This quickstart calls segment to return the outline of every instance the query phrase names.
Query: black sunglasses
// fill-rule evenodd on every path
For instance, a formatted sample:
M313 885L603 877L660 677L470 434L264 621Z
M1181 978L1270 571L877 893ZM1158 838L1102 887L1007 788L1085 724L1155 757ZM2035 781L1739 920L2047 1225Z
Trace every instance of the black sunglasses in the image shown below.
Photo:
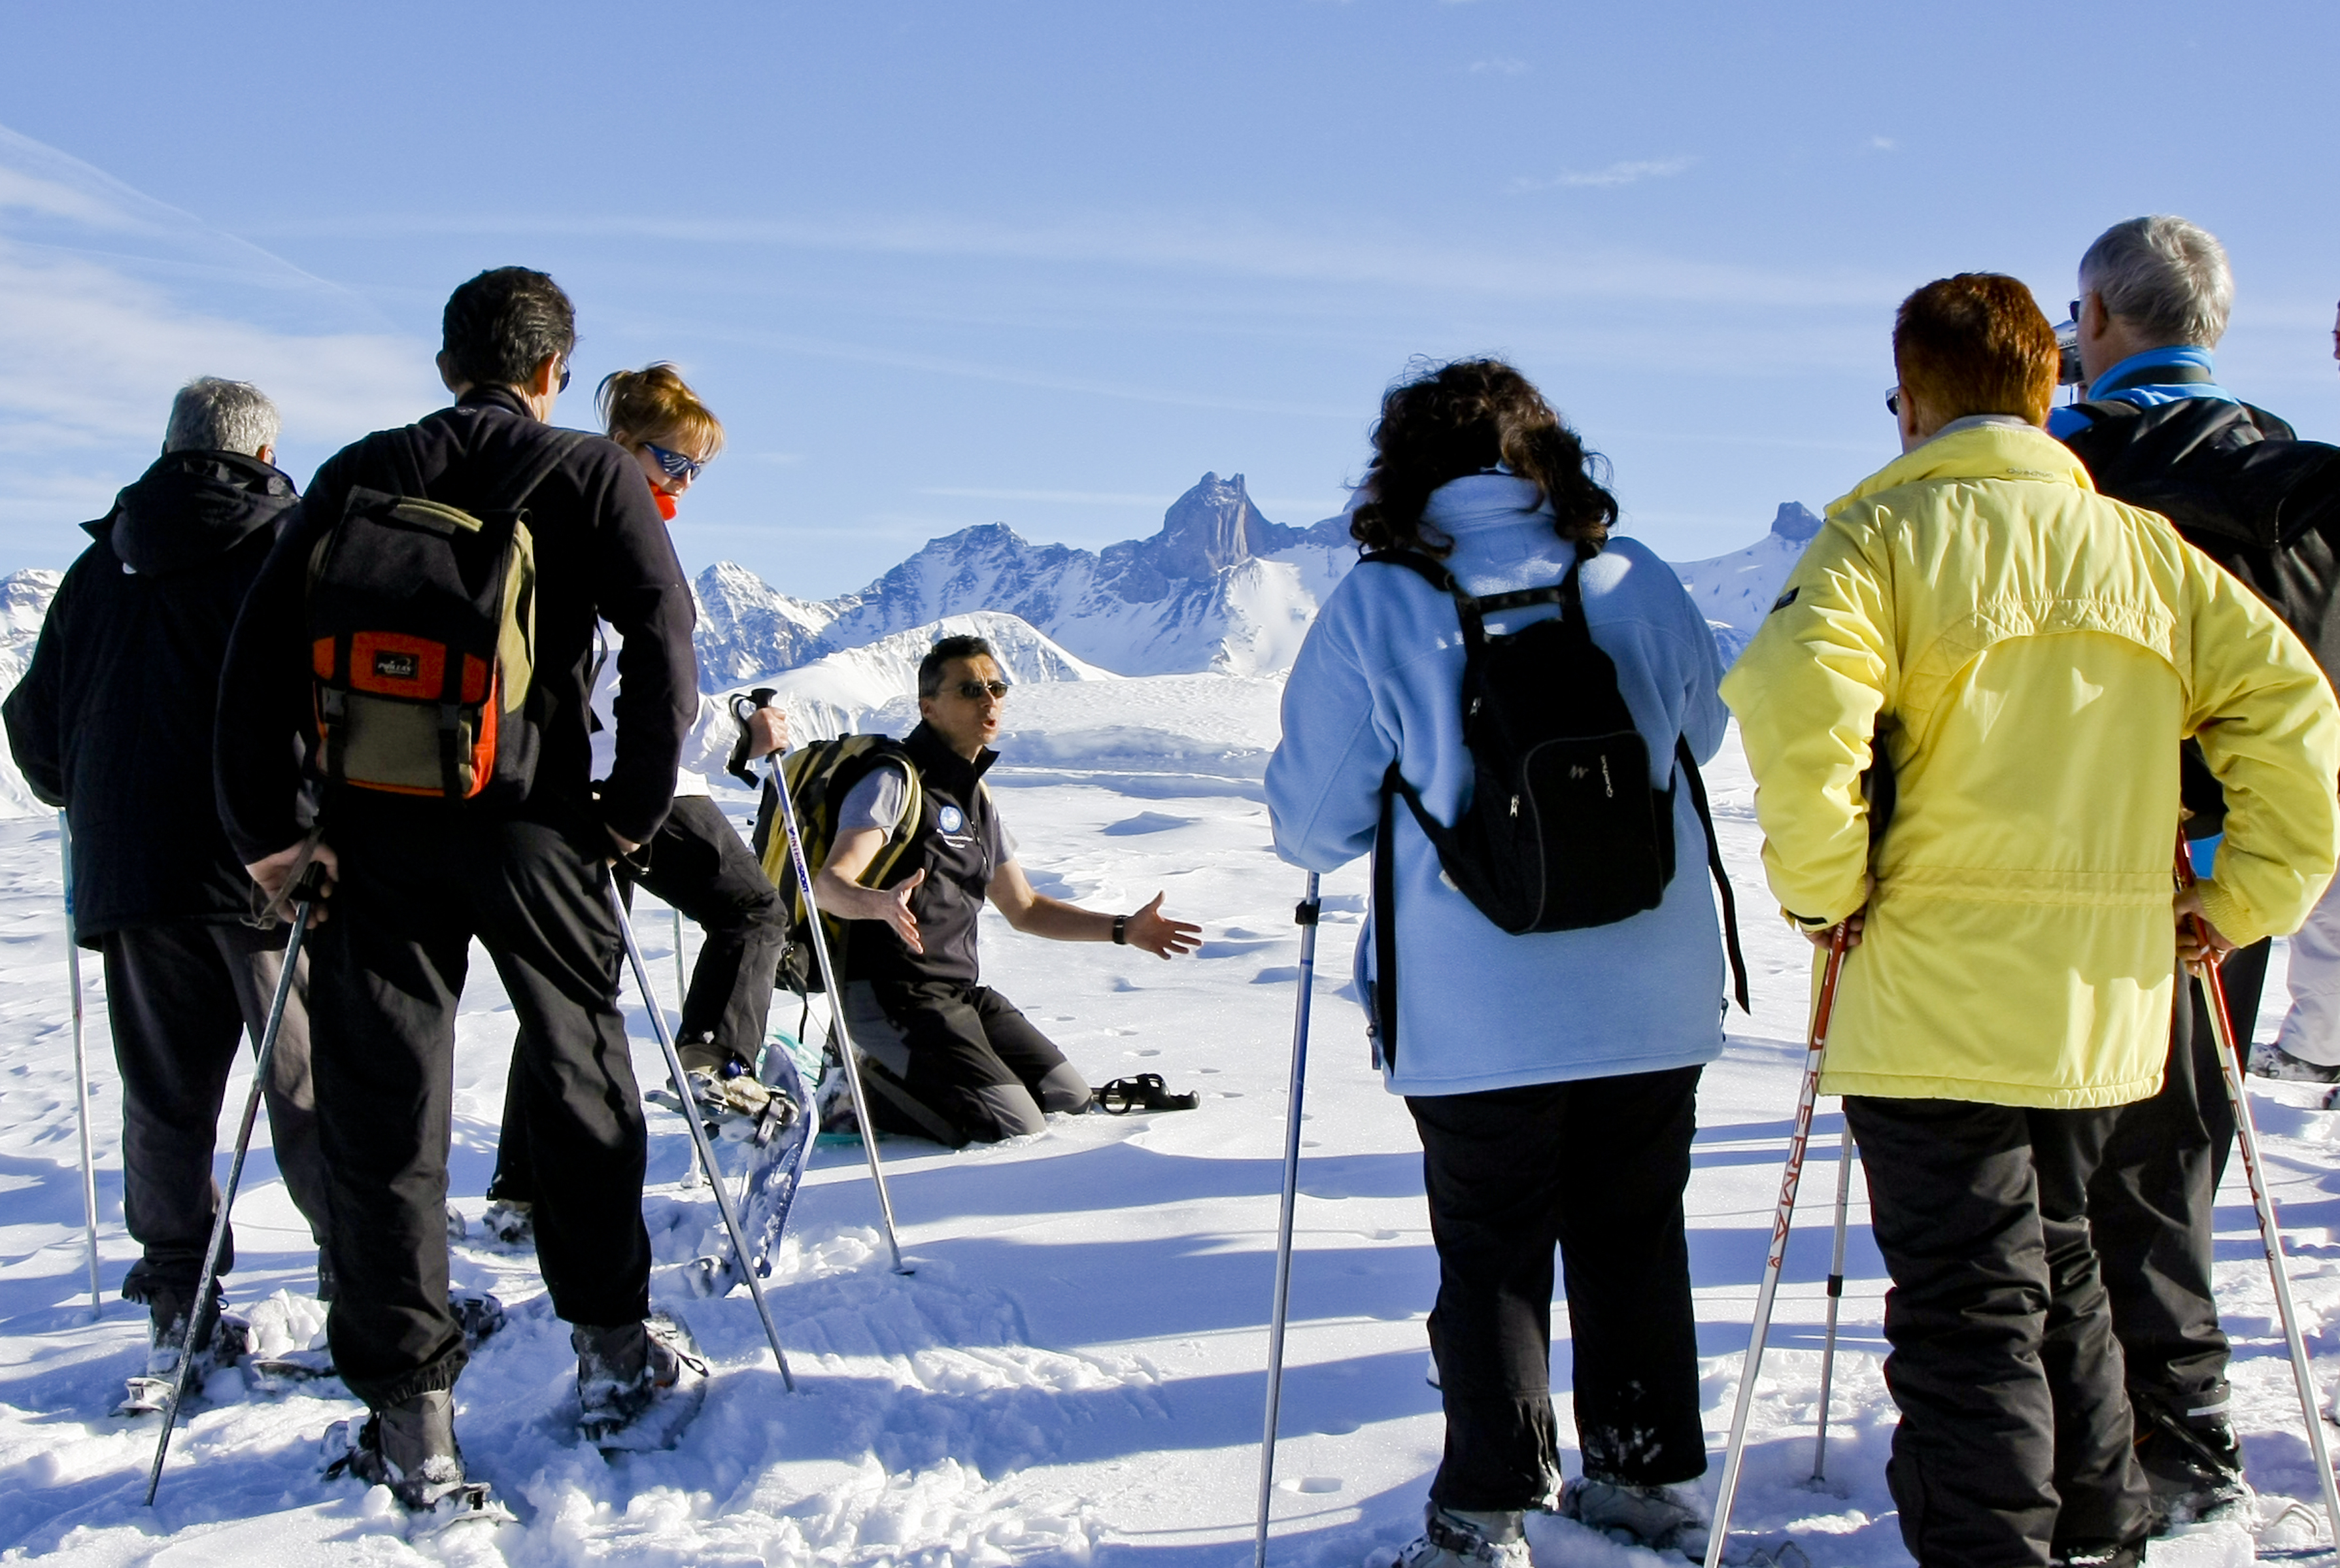
M556 390L560 392L565 392L570 384L571 370L565 356L561 362L561 368Z
M970 680L962 682L955 689L959 696L970 701L979 701L987 693L995 700L1003 700L1011 691L1010 684L1004 680L985 681Z
M1899 390L1898 386L1889 391L1885 398L1885 405L1889 412L1898 417L1899 410Z

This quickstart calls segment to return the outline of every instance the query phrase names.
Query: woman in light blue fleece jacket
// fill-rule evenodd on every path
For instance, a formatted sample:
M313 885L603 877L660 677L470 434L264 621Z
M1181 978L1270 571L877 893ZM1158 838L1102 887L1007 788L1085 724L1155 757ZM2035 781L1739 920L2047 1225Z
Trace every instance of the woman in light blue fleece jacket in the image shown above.
M1443 877L1437 852L1403 808L1393 812L1399 1027L1384 1081L1405 1098L1420 1131L1443 1283L1429 1329L1447 1414L1446 1457L1432 1487L1428 1530L1401 1558L1404 1568L1430 1568L1483 1549L1525 1564L1520 1512L1550 1504L1559 1466L1547 1372L1554 1244L1562 1250L1576 1355L1574 1399L1585 1478L1569 1484L1562 1511L1663 1549L1704 1528L1686 1483L1705 1469L1682 1207L1700 1067L1720 1054L1723 959L1701 827L1688 788L1674 785L1675 873L1657 908L1608 926L1541 934L1507 935ZM1353 531L1363 545L1437 554L1465 591L1476 597L1558 584L1584 550L1579 586L1592 642L1610 656L1660 790L1674 779L1677 737L1702 761L1718 750L1726 725L1715 642L1674 572L1640 543L1606 539L1617 509L1579 442L1525 379L1496 361L1466 361L1424 372L1387 394ZM1384 772L1394 760L1436 819L1452 825L1465 808L1474 776L1459 710L1466 651L1453 600L1406 568L1363 563L1334 590L1307 637L1283 698L1283 738L1266 775L1278 854L1322 872L1374 850ZM1392 911L1373 908L1357 952L1361 988L1370 997L1374 926ZM1558 612L1546 606L1490 621L1491 633Z

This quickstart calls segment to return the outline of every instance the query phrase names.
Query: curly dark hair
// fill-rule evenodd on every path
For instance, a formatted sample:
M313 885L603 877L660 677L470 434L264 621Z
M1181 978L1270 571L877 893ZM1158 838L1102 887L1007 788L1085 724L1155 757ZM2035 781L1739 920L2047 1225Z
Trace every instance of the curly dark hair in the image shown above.
M1413 549L1443 559L1454 544L1423 521L1430 494L1452 480L1504 465L1515 475L1537 484L1554 512L1553 531L1563 539L1600 543L1619 517L1617 501L1606 487L1607 460L1588 452L1533 385L1519 371L1498 360L1482 357L1443 363L1420 362L1385 393L1372 439L1375 452L1363 485L1370 498L1353 514L1351 535L1368 550Z

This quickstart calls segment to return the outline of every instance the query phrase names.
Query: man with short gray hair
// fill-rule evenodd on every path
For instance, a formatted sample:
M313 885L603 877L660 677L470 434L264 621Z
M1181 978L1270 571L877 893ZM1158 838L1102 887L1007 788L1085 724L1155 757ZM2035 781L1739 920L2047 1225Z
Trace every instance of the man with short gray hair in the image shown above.
M2165 514L2182 535L2269 604L2317 656L2329 680L2340 628L2327 570L2296 571L2295 546L2329 562L2333 507L2310 494L2331 495L2332 448L2295 440L2288 423L2238 399L2216 382L2212 353L2226 330L2235 292L2226 255L2215 236L2180 217L2158 215L2127 220L2106 231L2083 256L2074 312L2086 400L2052 412L2048 427L2085 462L2100 493ZM2235 1131L2202 987L2190 983L2174 1015L2171 1048L2160 1093L2127 1107L2089 1191L2089 1207L2137 1425L2137 1449L2163 1522L2202 1516L2246 1498L2239 1444L2227 1414L2227 1346L2211 1289L2212 1210ZM2340 895L2326 894L2291 940L2292 1017L2279 1044L2257 1047L2251 1069L2276 1077L2340 1080ZM2226 820L2226 799L2190 743L2182 760L2188 836L2198 872L2210 875ZM2233 1021L2246 1039L2257 1012L2270 948L2265 939L2235 951L2222 966Z
M219 1196L213 1179L214 1130L243 1032L261 1036L289 933L251 924L250 881L223 828L210 778L217 680L236 613L298 495L273 461L281 422L273 403L253 385L206 376L187 383L173 402L163 454L87 531L95 539L69 570L47 613L30 668L1 709L15 760L36 796L64 809L73 839L74 938L102 953L123 1096L125 1221L144 1252L122 1282L123 1295L150 1307L150 1377L169 1378L191 1346L202 1369L241 1354L238 1334L215 1331L218 1300L200 1313L193 1296ZM313 1238L322 1245L327 1209L312 1087L303 986L296 983L277 1042L267 1095L275 1162Z

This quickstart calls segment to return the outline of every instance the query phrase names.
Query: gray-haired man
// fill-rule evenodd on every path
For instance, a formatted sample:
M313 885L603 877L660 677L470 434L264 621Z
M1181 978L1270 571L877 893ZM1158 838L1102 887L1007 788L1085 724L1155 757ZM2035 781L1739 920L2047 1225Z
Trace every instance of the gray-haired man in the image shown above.
M210 777L216 683L237 611L297 493L273 463L280 418L271 400L249 383L203 377L176 394L161 457L87 531L95 539L69 570L49 610L30 668L2 710L14 757L35 795L65 809L73 837L77 940L102 952L123 1100L125 1220L144 1251L121 1285L124 1297L149 1305L154 1336L150 1374L175 1371L218 1199L213 1171L214 1131L242 1032L263 1030L288 933L249 925L251 882L222 827ZM267 1097L275 1159L293 1201L322 1245L327 1209L311 1082L308 1025L297 984L277 1043ZM193 1336L199 1355L233 1354L235 1346L213 1344L213 1309Z
M2285 422L2237 398L2216 381L2212 352L2225 332L2235 290L2226 255L2215 236L2180 217L2156 214L2115 224L2095 241L2081 261L2075 313L2087 400L2052 412L2048 427L2087 464L2100 492L2167 515L2178 532L2269 603L2324 662L2328 680L2339 609L2327 572L2297 569L2335 548L2323 512L2298 505L2334 455L2330 447L2297 441ZM2211 1289L2213 1206L2235 1131L2201 988L2190 984L2191 1006L2178 1005L2162 1092L2127 1107L2090 1187L2088 1207L2137 1424L2137 1450L2164 1521L2197 1517L2245 1497L2239 1444L2228 1416L2227 1346ZM2294 1015L2278 1044L2258 1047L2251 1069L2285 1077L2340 1078L2340 1039L2301 1020L2331 1016L2340 973L2340 898L2327 894L2290 943ZM2184 769L2195 859L2206 875L2224 819L2225 800L2196 756ZM2265 940L2232 953L2223 968L2235 1025L2246 1039L2256 1013L2269 951Z

